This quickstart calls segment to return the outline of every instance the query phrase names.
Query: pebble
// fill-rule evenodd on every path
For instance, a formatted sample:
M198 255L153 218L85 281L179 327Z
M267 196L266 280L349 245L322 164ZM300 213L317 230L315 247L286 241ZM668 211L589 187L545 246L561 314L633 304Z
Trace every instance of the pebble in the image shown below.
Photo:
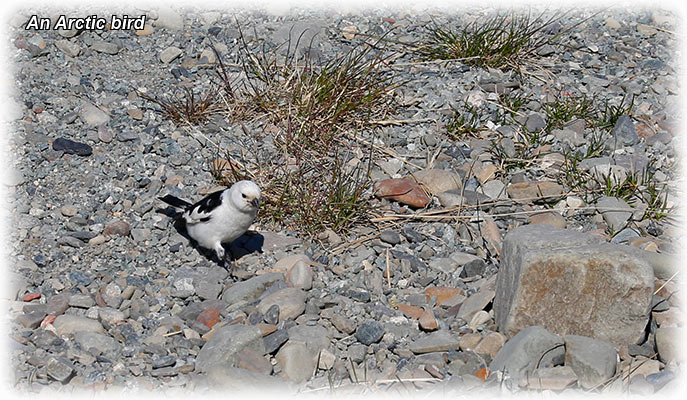
M564 337L565 343L565 365L570 367L574 371L581 386L587 389L589 389L605 382L615 374L617 354L615 350L611 344L601 340L575 335L568 335Z
M92 147L87 144L74 141L64 138L60 137L53 141L53 149L57 151L62 151L67 154L75 154L81 156L90 156L93 152Z
M99 321L85 317L74 315L63 314L58 316L57 317L52 324L55 328L59 336L63 336L76 333L77 332L84 332L104 333L105 331L102 325Z
M290 318L294 319L305 311L305 292L297 288L283 288L263 298L258 305L258 309L261 313L266 314L270 307L274 305L279 306L279 320L280 322Z
M176 47L172 46L171 46L161 51L159 57L160 61L166 64L170 63L172 61L177 58L183 53L182 50Z
M305 344L298 342L289 342L282 347L278 352L275 358L281 367L284 374L291 380L295 382L302 382L308 379L313 375L316 368L316 362L311 351L307 348Z

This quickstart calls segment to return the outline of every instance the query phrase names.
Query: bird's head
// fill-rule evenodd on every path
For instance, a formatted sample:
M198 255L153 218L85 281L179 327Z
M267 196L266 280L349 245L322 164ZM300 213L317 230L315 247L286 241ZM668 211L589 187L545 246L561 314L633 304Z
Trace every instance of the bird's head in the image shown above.
M244 180L235 183L230 189L231 200L238 209L245 212L253 212L257 210L259 206L261 195L261 190L253 181Z

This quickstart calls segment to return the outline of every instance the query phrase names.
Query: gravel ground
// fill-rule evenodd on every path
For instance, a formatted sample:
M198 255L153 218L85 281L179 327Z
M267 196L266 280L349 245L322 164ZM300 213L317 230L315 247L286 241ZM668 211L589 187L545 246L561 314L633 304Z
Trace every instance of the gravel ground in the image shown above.
M158 197L169 193L194 201L216 188L207 162L217 155L213 142L237 155L247 140L240 127L221 115L197 128L178 126L163 117L135 91L158 95L189 85L207 87L215 71L209 44L229 53L238 39L237 21L269 44L283 43L291 31L316 32L312 52L325 59L350 47L350 31L381 34L392 28L388 38L405 41L421 40L430 22L464 24L494 12L488 9L466 9L457 14L417 12L395 9L343 14L326 10L295 10L282 16L250 10L162 9L116 10L118 14L149 17L143 31L25 30L29 16L58 17L59 11L23 10L10 19L9 39L13 95L4 105L10 114L8 205L12 219L9 234L9 351L14 389L31 392L88 390L138 393L152 391L205 393L216 389L270 387L310 393L437 393L470 396L488 391L544 390L553 395L584 390L641 394L667 393L678 384L682 356L675 350L682 327L681 303L668 263L679 247L675 220L641 218L647 202L630 205L610 195L588 203L556 183L565 150L587 147L593 134L603 135L603 155L586 160L583 168L627 175L651 163L657 182L670 182L667 206L677 206L679 127L676 17L668 12L613 9L569 12L551 30L575 25L564 46L546 46L525 75L452 63L418 63L409 53L393 61L398 80L409 80L394 96L400 105L392 118L407 121L361 130L359 136L383 148L370 174L378 188L412 173L430 194L427 210L415 211L401 200L367 194L380 215L396 214L395 223L356 227L344 235L328 231L314 239L256 220L254 231L231 244L239 258L228 272L193 248L161 212ZM594 288L579 315L557 308L554 294L536 286L508 287L504 272L527 262L515 256L535 248L533 237L541 237L545 257L558 252L546 241L584 241L592 260L581 262L583 251L562 255L574 266L615 254L651 276L628 285L644 294L642 306L639 329L627 333L632 340L606 336L590 322L561 329L552 319L593 320L610 326L626 309L600 313L615 286ZM545 126L544 104L556 93L612 103L636 94L631 116L604 130L573 122L550 134L549 155L503 174L488 145L498 136L505 152L520 140L515 128L499 120L498 88L528 96L514 119L534 131ZM481 132L460 138L447 136L445 128L453 112L467 104L479 108ZM543 292L537 303L555 305L516 330L518 318L506 305ZM474 206L462 219L408 219L410 213L446 209L459 204ZM517 349L554 347L550 360ZM83 8L72 14L108 16L115 12ZM247 130L264 132L267 124L259 120L246 123ZM635 276L627 266L618 287ZM611 378L634 367L631 379ZM566 282L587 287L594 279ZM582 240L566 232L586 232Z

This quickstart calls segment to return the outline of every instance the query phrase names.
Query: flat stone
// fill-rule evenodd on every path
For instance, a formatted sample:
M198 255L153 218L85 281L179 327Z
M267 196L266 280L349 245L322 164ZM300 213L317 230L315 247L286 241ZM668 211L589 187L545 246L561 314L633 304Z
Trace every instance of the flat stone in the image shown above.
M66 383L71 377L74 374L75 370L69 361L61 357L56 358L52 356L48 361L46 365L46 372L48 376L57 381L62 383Z
M442 329L420 337L409 344L409 350L416 354L419 354L459 349L460 341L459 337L447 331Z
M102 353L112 352L119 349L120 345L115 339L107 335L101 333L86 331L81 331L74 333L74 341L79 344L83 350L88 351L93 348Z
M310 266L302 261L297 261L290 269L287 273L286 277L286 281L293 287L305 290L309 290L312 288L313 278L313 272Z
M103 231L103 235L115 235L124 237L129 236L131 229L129 223L121 220L117 220L105 226Z
M52 148L57 151L62 151L67 154L73 154L81 156L90 156L92 153L92 147L87 144L75 141L61 137L59 137L53 141Z
M329 347L330 343L330 339L328 330L321 326L315 325L311 326L307 325L297 325L287 330L290 343L298 341L305 344L313 353L317 353L323 349Z
M612 130L611 131L611 135L617 138L623 145L627 146L631 146L639 142L639 137L631 117L626 114L622 114L617 120Z
M165 48L162 52L161 51L159 57L160 61L166 64L170 63L172 61L180 56L183 52L182 50L176 47L172 46Z
M530 375L521 378L520 385L532 390L562 390L577 382L577 376L571 367L567 366L555 366L557 367L542 368L538 368Z
M270 286L276 282L284 279L284 275L281 273L266 273L268 274L259 275L244 281L238 282L226 289L225 289L221 299L229 305L244 301L247 302L253 302Z
M504 335L498 332L492 332L487 335L475 346L471 349L476 353L481 355L483 354L488 355L490 359L493 359L503 346L507 339Z
M258 305L258 310L264 314L266 313L271 306L275 304L279 306L279 320L280 322L290 318L294 319L300 315L305 311L305 303L306 295L301 289L295 288L283 288L263 298Z
M95 40L91 45L91 49L92 49L98 52L113 55L117 54L121 48L117 44L101 40Z
M432 311L429 307L425 307L423 311L418 320L420 326L422 330L429 331L435 331L438 327L438 323Z
M53 324L59 337L82 331L100 333L105 333L105 330L100 322L86 317L74 315L65 314L57 316Z
M477 312L482 310L495 298L495 291L487 289L482 289L467 298L461 305L457 315L459 317L469 321Z
M56 316L62 314L69 308L70 294L67 292L62 292L62 293L52 296L48 299L46 313L52 315Z
M341 314L337 313L332 316L330 320L333 326L338 330L343 333L350 335L355 331L357 327L356 323L352 320Z
M413 177L431 193L436 194L449 190L459 190L462 186L462 182L460 177L456 172L452 171L437 169L431 169L427 170L423 170L413 173Z
M26 328L33 329L37 328L41 323L47 314L45 312L37 311L28 313L22 314L16 317L15 320L20 324Z
M553 202L555 201L564 194L564 188L560 185L554 182L548 181L535 181L531 182L513 183L508 185L506 190L510 198L520 203L529 203L538 201L547 202Z
M531 224L546 224L554 226L560 228L566 228L566 220L560 213L553 211L540 212L542 213L533 214L528 217L528 222Z
M316 367L317 367L315 357L317 353L313 354L302 342L289 342L280 349L275 358L281 367L283 374L292 381L300 383L310 379L314 374Z
M602 196L596 203L596 208L601 214L611 230L617 232L624 228L628 220L631 218L633 210L624 200L614 197Z
M261 331L258 327L254 326L236 324L223 326L216 331L198 353L196 360L196 371L201 372L206 372L217 367L234 367L237 360L237 353L245 348L251 348L261 354L265 354L265 350Z
M70 57L77 57L81 52L81 47L77 44L68 40L64 39L56 40L55 44L58 49Z
M548 331L544 328L540 326L531 326L522 330L505 343L495 356L489 366L490 371L505 371L512 377L517 380L526 375L531 375L536 368L549 367L559 364L563 361L565 355L564 342L561 337Z
M237 361L236 363L237 367L247 370L254 371L267 375L272 374L272 366L269 360L261 354L250 348L245 348L237 353Z
M401 237L399 233L394 231L388 230L382 231L379 237L383 242L394 245L399 244L401 241Z
M565 365L570 367L575 373L581 386L588 389L606 381L614 375L616 370L617 353L614 347L609 343L605 341L577 335L566 335L564 339L565 343Z
M264 337L264 341L265 353L271 354L278 350L289 338L288 331L283 329L280 329Z
M496 323L502 333L511 336L528 326L539 325L559 335L575 334L586 335L608 341L617 346L641 341L644 337L644 329L648 321L654 279L652 267L638 254L627 246L608 244L596 237L576 231L561 229L548 225L526 225L517 228L507 234L504 242L500 268L496 282L496 295L493 308Z
M106 124L110 119L109 115L93 104L89 102L84 101L81 105L79 116L85 124L91 127L95 127L101 125Z

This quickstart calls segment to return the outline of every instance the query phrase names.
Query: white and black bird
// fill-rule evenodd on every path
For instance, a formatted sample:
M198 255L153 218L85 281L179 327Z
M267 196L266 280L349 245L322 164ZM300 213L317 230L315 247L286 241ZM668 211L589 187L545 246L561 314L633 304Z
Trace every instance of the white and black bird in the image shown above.
M183 214L177 217L185 224L188 235L202 247L214 251L220 262L224 263L225 251L222 244L231 242L245 233L254 221L260 204L261 190L254 182L245 180L237 182L227 189L211 193L201 200L193 204L169 194L159 199L176 208L184 210Z

